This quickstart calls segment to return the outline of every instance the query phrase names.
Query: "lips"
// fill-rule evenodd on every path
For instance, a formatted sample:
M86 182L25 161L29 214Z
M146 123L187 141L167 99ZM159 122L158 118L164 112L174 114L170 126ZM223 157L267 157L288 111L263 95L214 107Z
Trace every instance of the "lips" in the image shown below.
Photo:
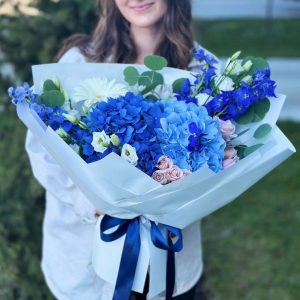
M150 8L151 8L154 3L152 2L150 3L148 3L136 5L131 7L131 9L132 9L137 12L142 12L146 11Z

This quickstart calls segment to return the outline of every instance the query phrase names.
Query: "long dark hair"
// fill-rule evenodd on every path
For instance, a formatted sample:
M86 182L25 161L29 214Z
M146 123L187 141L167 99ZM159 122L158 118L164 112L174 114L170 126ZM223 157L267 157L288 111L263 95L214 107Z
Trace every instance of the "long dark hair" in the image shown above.
M105 62L109 57L111 62L120 63L133 63L137 57L137 53L136 48L130 34L130 24L124 19L116 5L114 0L97 0L97 6L100 12L100 20L91 36L76 34L64 41L63 46L58 55L60 57L69 49L77 46L90 62ZM191 26L192 17L191 12L191 0L166 0L168 8L162 22L163 37L154 54L163 56L168 60L169 66L183 69L187 69L192 57L191 51L193 47L193 38Z

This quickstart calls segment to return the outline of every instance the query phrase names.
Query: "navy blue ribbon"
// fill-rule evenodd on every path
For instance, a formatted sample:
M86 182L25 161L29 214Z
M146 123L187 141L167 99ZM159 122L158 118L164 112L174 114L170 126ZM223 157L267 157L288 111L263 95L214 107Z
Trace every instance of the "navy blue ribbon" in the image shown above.
M132 219L122 219L105 215L102 220L100 226L100 236L103 241L108 242L114 241L125 235L126 235L115 289L113 297L113 300L129 300L131 293L141 245L140 234L140 225L139 217ZM151 220L151 239L154 245L159 248L168 251L167 261L166 284L166 298L167 300L171 299L174 290L175 282L175 252L180 252L183 247L182 234L180 229L171 226L160 224L156 224ZM167 239L165 236L160 230L164 230L167 234ZM114 228L116 229L110 233L105 233L110 230Z

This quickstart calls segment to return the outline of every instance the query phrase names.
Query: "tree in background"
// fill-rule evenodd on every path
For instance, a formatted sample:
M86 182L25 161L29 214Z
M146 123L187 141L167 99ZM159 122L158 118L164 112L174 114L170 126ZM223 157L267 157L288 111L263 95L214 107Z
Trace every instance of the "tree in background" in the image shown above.
M28 159L24 149L25 128L17 119L13 108L8 102L6 95L7 88L11 85L16 83L15 79L4 76L0 73L0 208L0 299L7 300L41 300L53 299L46 287L40 269L42 226L42 221L44 210L44 194L42 189L32 177ZM64 0L60 1L42 0L33 0L30 5L39 12L37 15L31 16L21 13L19 3L14 4L15 15L0 15L0 71L3 64L9 62L13 65L16 77L31 82L31 65L36 64L53 62L63 39L76 32L87 33L91 31L97 20L97 14L94 4L95 0ZM0 0L0 6L8 1Z

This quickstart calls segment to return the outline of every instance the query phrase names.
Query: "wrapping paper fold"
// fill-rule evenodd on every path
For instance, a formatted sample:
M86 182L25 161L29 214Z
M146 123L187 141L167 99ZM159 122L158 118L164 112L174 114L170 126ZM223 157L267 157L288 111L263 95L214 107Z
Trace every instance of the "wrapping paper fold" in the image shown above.
M85 163L50 127L46 127L39 118L26 103L19 103L17 107L18 116L31 131L67 174L97 209L107 214L121 218L129 219L142 215L140 232L142 245L134 283L133 290L142 292L147 272L150 264L150 298L164 291L165 285L165 273L163 268L166 264L166 252L155 248L150 241L149 232L149 220L179 228L183 228L208 215L232 201L294 153L295 149L276 125L285 97L279 94L277 99L271 99L271 108L265 119L260 123L269 123L273 128L272 132L263 140L264 146L228 169L216 174L206 166L185 178L165 186L160 185L150 177L113 153L101 160L90 164ZM57 77L70 94L75 85L86 78L101 76L123 82L123 70L126 65L88 64L83 65L73 64L53 64L33 66L33 75L36 93L40 92L41 81ZM99 236L99 219L95 232L93 259L93 265L97 274L108 282L115 283L124 242L124 237L112 243L104 243ZM183 71L166 68L163 73L167 83L172 83L175 79L183 77L191 77L190 72ZM260 124L256 122L247 133L239 139L241 143L249 140ZM238 130L242 131L250 126L241 126ZM143 71L142 66L137 67Z

